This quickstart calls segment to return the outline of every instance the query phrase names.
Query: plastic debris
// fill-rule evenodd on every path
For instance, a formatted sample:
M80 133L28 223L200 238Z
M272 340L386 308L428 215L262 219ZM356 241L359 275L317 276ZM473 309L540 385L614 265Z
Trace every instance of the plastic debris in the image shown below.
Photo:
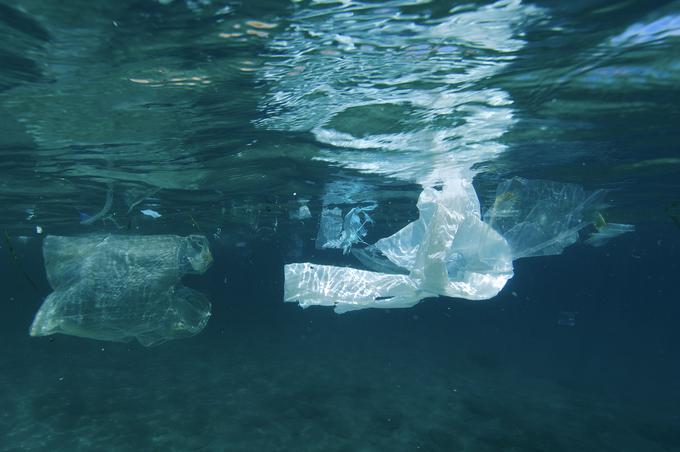
M375 246L371 245L363 248L353 248L350 253L362 264L370 270L390 274L409 274L408 270L395 264L382 254L382 252Z
M113 203L113 187L110 182L107 186L106 198L105 203L101 210L96 214L91 216L82 212L79 212L81 225L91 225L93 224L107 215L111 208Z
M599 212L597 213L595 223L596 231L591 234L585 241L585 243L594 247L599 247L604 245L614 238L627 233L636 231L634 225L615 223L607 223Z
M54 290L45 300L36 315L30 329L30 336L44 336L58 333L101 340L126 342L136 339L144 346L156 345L168 340L195 335L204 328L210 316L211 305L205 296L180 284L180 278L187 273L204 273L213 261L207 239L202 236L179 237L171 235L149 236L107 235L88 235L77 237L47 236L44 241L43 252L48 281Z
M289 215L290 219L303 220L308 219L312 217L311 212L307 204L308 200L304 199L297 200L300 205L296 211L291 211Z
M299 207L298 212L298 218L302 220L308 219L312 217L310 210L307 205L303 205Z
M144 215L151 217L155 219L160 218L162 215L159 213L151 209L145 209L139 211Z
M368 212L373 211L378 205L374 205L363 207L357 207L350 209L344 218L340 227L337 223L339 209L330 210L326 209L326 216L322 215L320 234L322 231L325 238L325 243L321 244L321 248L342 249L344 254L348 254L352 246L358 243L365 243L363 239L367 234L366 225L374 223ZM319 241L319 235L316 240ZM336 232L340 229L339 233Z
M391 236L379 240L371 246L350 251L369 270L307 263L293 263L285 266L284 301L299 303L303 307L314 305L332 305L339 312L372 307L392 308L413 306L424 298L442 295L473 300L489 299L496 295L513 275L513 259L557 254L578 240L580 230L591 225L592 211L603 195L603 191L587 193L579 186L546 181L530 181L516 177L499 185L495 202L482 219L478 198L469 178L449 180L441 189L425 188L418 201L419 218ZM340 209L323 209L316 246L342 248L346 254L355 243L364 243L365 226L372 221L366 211L372 208L354 208L348 212L338 234Z
M395 234L377 242L374 247L383 254L364 254L364 261L375 268L377 262L387 270L383 257L389 261L392 268L399 267L402 274L387 273L308 263L293 263L285 266L284 301L297 302L303 307L314 305L334 306L337 313L372 307L392 308L413 306L424 298L442 295L477 300L494 297L512 276L512 259L509 245L497 232L481 221L479 204L471 184L461 180L445 185L441 191L429 188L422 192L418 202L420 217ZM355 207L346 215L342 233L354 231L354 237L364 237L359 233L368 220L361 217Z
M321 249L328 248L328 243L339 238L342 232L342 224L343 222L342 211L339 207L330 208L324 207L322 210L315 245L316 249Z
M503 235L511 246L514 259L536 256L555 255L559 254L568 246L576 242L579 237L579 231L591 225L586 219L592 210L601 199L605 192L601 190L588 194L578 185L539 180L529 180L516 177L502 183L498 186L494 203L484 216L486 222Z

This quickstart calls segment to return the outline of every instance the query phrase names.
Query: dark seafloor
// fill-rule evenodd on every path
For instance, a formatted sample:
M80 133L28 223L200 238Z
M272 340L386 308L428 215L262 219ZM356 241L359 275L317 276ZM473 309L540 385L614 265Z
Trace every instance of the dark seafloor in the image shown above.
M5 451L618 451L680 451L680 149L680 3L644 1L499 2L395 1L192 1L54 2L24 0L0 3L0 306L0 450ZM589 190L607 190L607 220L635 225L635 230L596 248L577 242L559 255L516 260L513 279L489 302L431 298L410 309L368 310L339 314L324 306L305 309L282 301L284 263L307 261L349 264L340 251L314 249L323 197L334 182L344 186L348 197L378 203L366 240L369 244L415 219L419 187L458 168L463 154L484 210L493 204L497 183L515 177L578 184ZM95 233L207 235L215 261L206 274L184 277L185 284L209 296L213 314L204 332L153 347L64 336L28 337L29 325L49 291L41 251L44 236ZM79 223L101 209L109 189L114 199L107 217L90 225ZM295 218L302 204L308 205L313 218ZM141 213L141 207L162 213L158 219Z

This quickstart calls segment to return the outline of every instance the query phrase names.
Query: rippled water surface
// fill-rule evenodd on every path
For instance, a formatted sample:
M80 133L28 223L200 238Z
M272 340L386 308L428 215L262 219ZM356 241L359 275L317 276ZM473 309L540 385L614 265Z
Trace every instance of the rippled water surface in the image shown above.
M680 7L679 1L450 1L406 0L216 1L210 0L70 1L0 1L0 265L1 271L0 450L27 450L610 451L680 451L680 336L677 329L680 240ZM417 201L424 191L462 185L468 199L463 205L504 234L502 207L518 195L497 189L514 180L530 181L566 196L598 196L557 243L519 250L514 240L512 278L489 302L440 297L425 283L428 300L408 309L369 309L340 315L323 306L304 309L284 301L284 265L303 262L362 268L355 255L319 245L322 215L333 207L367 209L366 233L354 248L391 235L418 218ZM45 236L195 234L207 236L215 263L205 274L186 276L184 284L205 294L213 306L210 321L201 334L153 347L59 335L37 338L27 336L34 315L50 291L41 248ZM601 242L591 239L611 224L635 230ZM539 222L566 218L548 203Z

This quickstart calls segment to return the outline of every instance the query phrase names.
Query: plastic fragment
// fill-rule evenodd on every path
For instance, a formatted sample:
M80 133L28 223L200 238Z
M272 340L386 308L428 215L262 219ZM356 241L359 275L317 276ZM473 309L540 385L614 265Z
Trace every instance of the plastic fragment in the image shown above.
M80 225L91 225L93 224L107 215L111 208L113 203L113 187L111 183L108 183L107 186L106 198L105 203L101 210L96 214L91 216L81 212L79 212L80 216Z
M147 216L154 218L154 219L159 218L162 216L161 214L151 209L143 209L145 210L140 210L141 213Z
M602 225L585 240L585 243L594 247L600 247L606 244L612 239L621 235L635 231L635 225L614 223L607 223Z
M363 239L367 234L366 225L374 223L368 212L373 211L378 205L372 205L364 207L357 207L350 209L343 219L342 228L339 235L329 237L327 241L322 246L322 248L342 249L344 254L348 254L352 246L358 243L365 243ZM337 230L337 225L330 228Z

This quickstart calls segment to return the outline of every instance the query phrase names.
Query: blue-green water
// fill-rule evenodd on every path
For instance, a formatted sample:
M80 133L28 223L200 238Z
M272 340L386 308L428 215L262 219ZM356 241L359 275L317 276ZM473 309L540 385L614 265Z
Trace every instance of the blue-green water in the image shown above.
M0 2L0 284L0 345L0 450L353 451L680 451L680 331L677 327L680 265L680 3L641 1L383 1L50 1ZM432 297L409 309L369 309L337 315L330 307L300 308L284 301L284 265L298 262L361 267L352 254L315 247L323 208L375 205L364 241L372 244L418 218L416 202L424 188L446 186L462 179L472 183L484 214L507 199L497 196L496 187L514 177L580 186L588 193L605 190L579 229L579 240L558 254L514 260L514 277L488 302ZM46 235L80 236L93 233L206 235L215 261L206 274L185 276L182 283L206 295L212 303L212 316L201 334L152 347L58 335L31 338L27 332L37 311L50 291L41 249ZM596 248L585 242L603 223L634 225L635 229Z

